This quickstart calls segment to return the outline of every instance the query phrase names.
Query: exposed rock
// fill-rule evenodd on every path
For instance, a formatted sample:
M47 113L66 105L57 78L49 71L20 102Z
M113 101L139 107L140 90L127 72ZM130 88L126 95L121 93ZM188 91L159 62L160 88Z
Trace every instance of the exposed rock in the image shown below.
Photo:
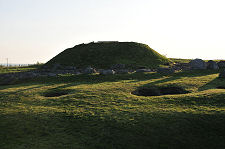
M2 74L0 77L0 85L9 85L14 84L18 81L19 77L14 74L16 73L13 73L9 74Z
M39 72L37 71L31 71L27 72L22 72L12 73L4 74L0 74L0 85L7 85L14 84L20 81L23 81L28 79L32 79L36 77L45 77L50 76L52 77L57 75L56 73L52 73L40 71Z
M53 70L49 69L42 69L39 71L44 72L51 72Z
M111 69L115 70L118 69L125 69L126 67L126 65L124 64L116 64L112 66L111 65Z
M48 75L46 74L40 74L40 77L48 77Z
M79 71L76 71L72 74L78 75L83 74Z
M28 72L26 73L25 73L27 78L32 78L37 77L37 74L33 72Z
M201 59L193 59L195 60L191 60L189 64L190 64L190 68L193 69L206 69L207 65L206 66L206 62L205 62Z
M52 77L53 77L57 76L57 74L53 73L48 73L47 76Z
M8 85L15 84L15 82L19 79L11 77L10 78L6 78L1 80L0 83L0 85Z
M152 72L152 70L150 69L137 69L136 72Z
M220 69L225 68L225 61L221 61L217 63L217 64L219 68Z
M115 74L115 71L113 70L108 69L110 70L101 70L98 72L102 75L111 75Z
M47 69L49 69L49 67L45 65L41 66L41 68L42 70Z
M50 73L62 74L66 74L67 72L64 70L57 70L53 72Z
M122 74L128 74L129 72L129 70L127 69L118 69L120 70L115 70L115 73Z
M163 74L170 74L175 72L176 71L172 68L163 68L161 67L157 69L157 72Z
M207 69L211 69L215 70L219 69L219 68L216 62L212 60L211 60L207 62Z
M76 67L70 66L65 66L64 69L69 70L76 70Z
M53 72L57 70L62 68L63 67L59 64L57 63L53 65L51 71L53 71Z
M223 70L219 75L220 78L225 78L225 70Z
M172 66L173 69L178 71L179 70L189 70L190 68L190 64L188 63L177 63Z
M96 73L96 70L95 69L91 67L87 67L84 71L83 73L85 74L89 74Z

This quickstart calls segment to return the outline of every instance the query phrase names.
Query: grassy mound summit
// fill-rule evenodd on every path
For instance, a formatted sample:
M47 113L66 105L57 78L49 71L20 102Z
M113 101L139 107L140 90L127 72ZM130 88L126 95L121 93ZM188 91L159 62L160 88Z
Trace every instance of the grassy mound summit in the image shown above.
M46 63L46 66L50 66L57 63L65 66L69 66L84 67L91 66L97 68L109 68L113 65L118 64L125 64L129 66L135 67L144 66L152 68L156 67L162 64L164 64L170 62L170 60L156 52L155 50L151 49L148 45L139 43L131 42L99 42L95 43L94 42L87 44L83 44L77 45L72 48L67 49L62 52L56 56Z

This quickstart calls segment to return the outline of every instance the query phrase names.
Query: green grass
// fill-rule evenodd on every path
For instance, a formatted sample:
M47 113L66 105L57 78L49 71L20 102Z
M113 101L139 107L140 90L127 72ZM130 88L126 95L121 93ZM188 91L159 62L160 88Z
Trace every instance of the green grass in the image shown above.
M173 58L169 58L170 60L176 63L188 63L193 59L187 59Z
M23 66L9 66L11 67L0 66L0 74L5 73L13 73L22 72L31 71L39 68L44 64L33 64L35 65Z
M158 67L159 65L171 62L170 60L156 52L156 51L152 49L148 46L144 44L132 42L114 42L112 43L97 43L81 44L71 48L65 50L53 58L48 62L47 62L46 66L50 66L57 63L62 65L69 66L74 66L83 68L89 66L91 66L97 68L109 68L113 65L118 64L125 64L129 66L127 67L137 67L144 66L152 68Z
M225 80L218 78L218 71L206 71L178 72L172 75L163 76L156 73L142 73L107 76L96 75L63 75L56 77L28 80L20 84L4 86L0 86L0 143L1 149L10 149L14 148L21 149L29 148L34 149L55 149L59 148L86 149L100 149L104 148L109 149L147 149L151 148L156 149L164 148L167 149L194 148L199 149L212 148L221 149L225 148L225 89L216 89L217 86L225 85ZM191 93L186 94L145 97L132 95L131 92L141 87L154 85L161 86L170 84L181 86ZM56 91L68 91L67 94L57 97L45 97L46 93Z
M170 60L176 63L188 63L193 59L188 59L174 58L169 58ZM222 60L215 59L217 60L212 60L216 62L223 61L225 60L220 59ZM210 60L205 60L203 61L207 62Z

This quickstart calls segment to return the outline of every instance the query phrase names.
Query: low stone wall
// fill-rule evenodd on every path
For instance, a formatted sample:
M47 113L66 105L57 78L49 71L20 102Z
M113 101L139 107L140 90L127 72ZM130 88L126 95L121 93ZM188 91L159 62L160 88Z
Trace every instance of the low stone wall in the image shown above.
M78 69L75 67L70 66L64 67L63 67L58 64L54 66L52 67L54 68L44 68L32 71L26 72L11 73L5 74L0 74L0 85L4 85L13 84L18 81L21 80L30 79L40 77L55 77L61 74L73 74L77 75L82 74L91 74L98 73L102 75L103 75L126 74L131 73L155 72L163 74L171 74L175 72L176 71L188 70L205 69L210 69L215 70L223 68L223 62L219 62L217 63L213 61L208 61L207 63L200 59L195 59L197 60L193 60L189 63L179 63L175 64L172 66L165 68L162 67L157 69L146 69L148 68L138 69L134 70L125 68L125 65L119 64L113 66L114 69L100 69L98 70L94 68L90 67L88 67L84 69ZM225 78L225 71L224 71L219 74L220 78Z

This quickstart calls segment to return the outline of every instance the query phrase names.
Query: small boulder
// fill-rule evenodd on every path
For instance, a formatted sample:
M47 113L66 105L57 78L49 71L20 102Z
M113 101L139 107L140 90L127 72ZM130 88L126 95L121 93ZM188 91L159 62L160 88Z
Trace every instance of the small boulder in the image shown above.
M219 78L225 78L225 70L224 70L219 74Z
M33 78L37 77L37 74L33 72L27 72L27 77L29 78Z
M177 71L182 70L190 70L190 66L189 63L176 63L171 67L175 70L179 70Z
M116 70L115 73L120 74L128 74L129 72L129 70L127 69L118 69L120 70Z
M49 67L45 65L41 66L41 69L49 69Z
M76 71L72 74L78 75L83 74L79 71Z
M51 72L53 70L49 69L44 69L44 68L38 71L43 72Z
M111 65L111 69L115 70L116 69L125 69L126 65L124 64L116 64L112 66Z
M211 69L215 70L219 69L219 68L216 62L212 60L211 60L207 62L207 69Z
M137 69L136 72L152 72L152 70L150 69Z
M91 74L96 73L96 70L95 69L91 67L87 67L83 72L85 74Z
M70 66L65 66L64 69L69 70L76 70L76 67Z
M6 76L1 78L0 81L0 85L8 85L15 84L18 80L19 79L15 76L11 74L12 75L8 76L6 74Z
M57 63L53 65L51 69L52 72L56 72L54 71L61 69L63 67L59 64Z
M171 74L175 72L176 71L172 68L163 68L161 67L157 69L157 72L163 74Z
M225 68L225 61L221 61L217 63L217 64L219 68L220 69Z
M115 74L115 71L113 70L108 69L110 70L101 70L98 72L102 75L111 75Z
M48 73L47 76L52 77L53 77L57 76L57 74L53 73Z
M193 59L195 60L191 60L189 64L190 64L190 68L193 69L206 69L207 67L206 62L205 62L201 59Z

